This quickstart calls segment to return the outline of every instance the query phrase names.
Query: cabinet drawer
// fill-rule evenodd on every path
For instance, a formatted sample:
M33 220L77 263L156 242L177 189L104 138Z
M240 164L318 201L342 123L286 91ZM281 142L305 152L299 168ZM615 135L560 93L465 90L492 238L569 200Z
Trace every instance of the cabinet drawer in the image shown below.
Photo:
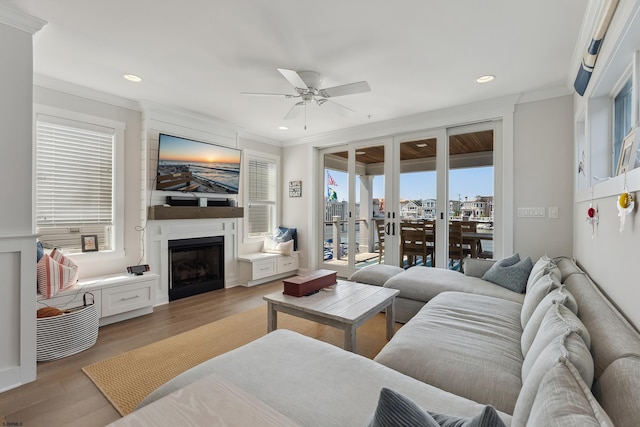
M108 288L102 290L102 317L109 316L153 305L152 297L153 293L153 282L143 282L139 283Z
M277 259L277 272L282 273L296 270L298 267L298 260L297 256L282 256Z
M275 259L269 259L252 263L252 280L254 280L270 276L276 274L276 264Z

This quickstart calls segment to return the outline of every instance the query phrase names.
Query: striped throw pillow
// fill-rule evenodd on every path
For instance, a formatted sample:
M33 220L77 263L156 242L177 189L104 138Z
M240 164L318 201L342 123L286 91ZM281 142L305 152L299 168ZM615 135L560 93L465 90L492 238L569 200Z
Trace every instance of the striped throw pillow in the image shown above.
M55 248L50 254L44 254L37 264L37 275L38 289L41 294L47 298L50 298L59 292L71 286L77 281L78 275L78 266L70 259L66 257Z

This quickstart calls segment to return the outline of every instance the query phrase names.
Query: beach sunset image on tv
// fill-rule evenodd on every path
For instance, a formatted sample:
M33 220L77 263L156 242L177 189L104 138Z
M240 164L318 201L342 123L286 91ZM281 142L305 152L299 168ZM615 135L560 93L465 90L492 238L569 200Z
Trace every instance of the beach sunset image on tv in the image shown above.
M157 177L156 189L161 190L201 193L238 194L240 171L241 150L164 134L160 134L159 141Z

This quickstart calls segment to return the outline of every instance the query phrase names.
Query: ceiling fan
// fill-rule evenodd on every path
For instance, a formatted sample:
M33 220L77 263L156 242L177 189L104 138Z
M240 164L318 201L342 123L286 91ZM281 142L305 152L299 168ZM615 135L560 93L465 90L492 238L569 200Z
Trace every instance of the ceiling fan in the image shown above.
M303 109L305 112L305 130L306 128L306 108L307 104L314 102L319 106L327 106L340 115L346 116L355 111L330 99L335 97L366 92L371 91L370 87L366 81L357 82L326 88L321 88L323 77L320 73L313 71L296 71L282 68L278 68L279 72L294 86L296 94L256 93L243 92L243 95L262 96L272 96L288 98L300 98L300 101L295 104L286 115L284 119L295 119Z

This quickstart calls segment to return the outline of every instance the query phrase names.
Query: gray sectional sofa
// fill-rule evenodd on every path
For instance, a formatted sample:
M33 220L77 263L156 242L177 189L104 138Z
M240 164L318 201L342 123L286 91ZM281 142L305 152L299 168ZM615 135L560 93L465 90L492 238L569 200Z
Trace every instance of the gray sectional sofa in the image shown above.
M640 336L573 261L566 258L551 260L543 256L535 265L528 279L526 294L506 294L479 279L455 273L462 282L448 286L436 280L443 272L424 267L420 274L403 272L385 280L384 286L394 285L403 274L414 281L411 294L401 292L400 297L411 301L418 295L425 299L414 315L396 334L373 361L290 331L278 330L242 347L212 359L180 375L151 394L130 417L141 411L169 411L171 401L194 385L203 376L214 375L251 395L299 425L355 426L368 425L377 409L381 388L389 388L426 411L452 417L476 417L491 405L505 425L562 426L636 426L640 417ZM190 409L191 424L207 424L215 410L215 401ZM476 268L467 267L468 275Z

